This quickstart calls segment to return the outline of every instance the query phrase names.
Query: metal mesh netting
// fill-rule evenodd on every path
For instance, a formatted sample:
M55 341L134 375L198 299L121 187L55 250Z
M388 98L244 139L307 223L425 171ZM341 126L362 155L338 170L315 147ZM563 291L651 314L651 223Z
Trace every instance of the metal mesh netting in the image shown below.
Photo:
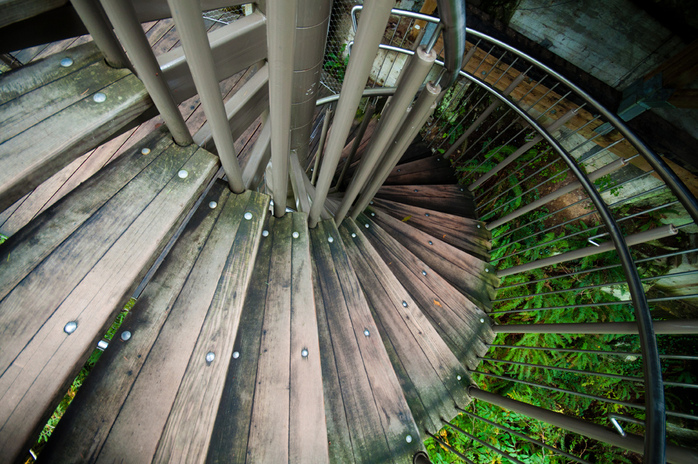
M245 8L251 9L252 4L241 5L232 7L228 7L207 11L202 14L204 18L212 21L224 24L229 24L243 16L245 16Z

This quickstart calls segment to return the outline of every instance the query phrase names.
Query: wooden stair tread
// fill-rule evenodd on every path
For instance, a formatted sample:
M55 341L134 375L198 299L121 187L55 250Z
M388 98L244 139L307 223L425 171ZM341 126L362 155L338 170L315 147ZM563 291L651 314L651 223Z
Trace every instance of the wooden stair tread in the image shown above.
M409 185L442 184L451 184L458 183L451 166L450 162L439 155L435 155L430 157L402 164L395 167L391 172L384 185Z
M343 223L340 232L347 251L381 332L381 337L389 350L393 355L391 361L400 375L403 388L408 392L407 397L412 412L420 411L415 417L420 428L435 433L442 428L441 417L450 418L458 414L454 406L465 407L469 402L466 392L468 381L467 371L461 364L409 294L381 258L354 221L348 220Z
M382 211L376 211L370 218L418 258L435 270L452 285L457 288L472 301L485 310L489 311L491 307L491 300L499 282L495 274L495 269L486 262L439 239L410 225L410 221L404 222Z
M155 460L199 460L205 457L211 442L231 360L238 341L234 336L238 332L246 289L250 281L269 199L266 195L249 192L239 195L232 194L222 181L218 181L209 192L135 305L119 332L90 375L44 451L52 462L104 461L139 462ZM121 336L126 330L132 334L127 342ZM250 220L241 219L246 212L253 214ZM215 358L206 360L208 353L213 353Z
M0 210L4 210L35 187L75 159L117 133L153 105L141 81L127 69L114 69L108 66L90 43L60 53L56 56L19 69L0 80L0 123L4 127L0 137ZM59 58L72 58L73 64L69 67L61 67ZM96 102L93 98L98 91L106 96L105 102Z
M143 142L152 152L144 157L139 147L108 167L50 209L5 243L0 251L6 269L0 280L0 362L2 366L0 380L0 446L8 456L17 456L56 405L100 338L160 253L189 210L218 170L218 158L195 146L179 147L162 132L157 132ZM64 325L75 320L79 327L70 336L64 332ZM182 179L177 173L185 169L189 175Z
M444 184L442 185L385 185L380 188L376 194L377 198L406 204L436 211L473 219L475 215L475 206L472 197L467 190L456 184Z
M373 247L430 320L435 328L462 364L473 370L479 365L480 361L476 356L484 356L488 349L487 343L491 343L495 335L488 323L482 323L481 319L488 320L487 314L437 272L417 257L392 236L363 214L356 219L358 224L370 224L369 228L360 228Z
M328 437L331 462L398 462L411 463L413 455L424 448L417 427L392 366L353 268L349 261L338 231L332 221L323 221L310 232L313 258L314 288L318 322ZM369 336L364 335L365 330L369 330Z
M489 261L489 250L491 246L491 236L482 222L475 220L393 201L375 198L373 202L373 206L410 225L442 240L485 261Z

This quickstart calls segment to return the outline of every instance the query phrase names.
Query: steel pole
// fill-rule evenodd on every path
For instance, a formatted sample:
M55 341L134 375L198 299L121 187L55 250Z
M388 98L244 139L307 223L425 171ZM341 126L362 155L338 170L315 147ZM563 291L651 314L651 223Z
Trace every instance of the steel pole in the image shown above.
M81 20L89 32L97 46L104 56L107 63L114 68L123 68L130 67L130 63L114 33L113 29L102 8L99 3L92 0L71 0L71 4L78 14Z

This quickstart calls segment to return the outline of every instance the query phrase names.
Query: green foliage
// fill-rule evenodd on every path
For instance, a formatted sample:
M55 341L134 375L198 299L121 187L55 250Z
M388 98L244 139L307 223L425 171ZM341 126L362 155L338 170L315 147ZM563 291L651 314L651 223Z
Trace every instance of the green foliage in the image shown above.
M339 82L343 82L345 75L346 69L348 65L349 57L344 55L347 45L348 44L342 44L338 52L328 51L325 58L325 62L323 66L324 70L335 77Z

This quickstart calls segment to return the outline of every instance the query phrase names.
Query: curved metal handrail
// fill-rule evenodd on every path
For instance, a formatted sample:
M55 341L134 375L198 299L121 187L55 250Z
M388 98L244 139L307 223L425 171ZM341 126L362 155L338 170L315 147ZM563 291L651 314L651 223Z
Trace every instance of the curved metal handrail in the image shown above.
M440 83L443 89L450 87L456 80L463 65L463 56L465 52L466 36L467 31L466 26L465 0L437 0L440 18L440 22L443 26L442 30L444 47L444 67L446 71Z

